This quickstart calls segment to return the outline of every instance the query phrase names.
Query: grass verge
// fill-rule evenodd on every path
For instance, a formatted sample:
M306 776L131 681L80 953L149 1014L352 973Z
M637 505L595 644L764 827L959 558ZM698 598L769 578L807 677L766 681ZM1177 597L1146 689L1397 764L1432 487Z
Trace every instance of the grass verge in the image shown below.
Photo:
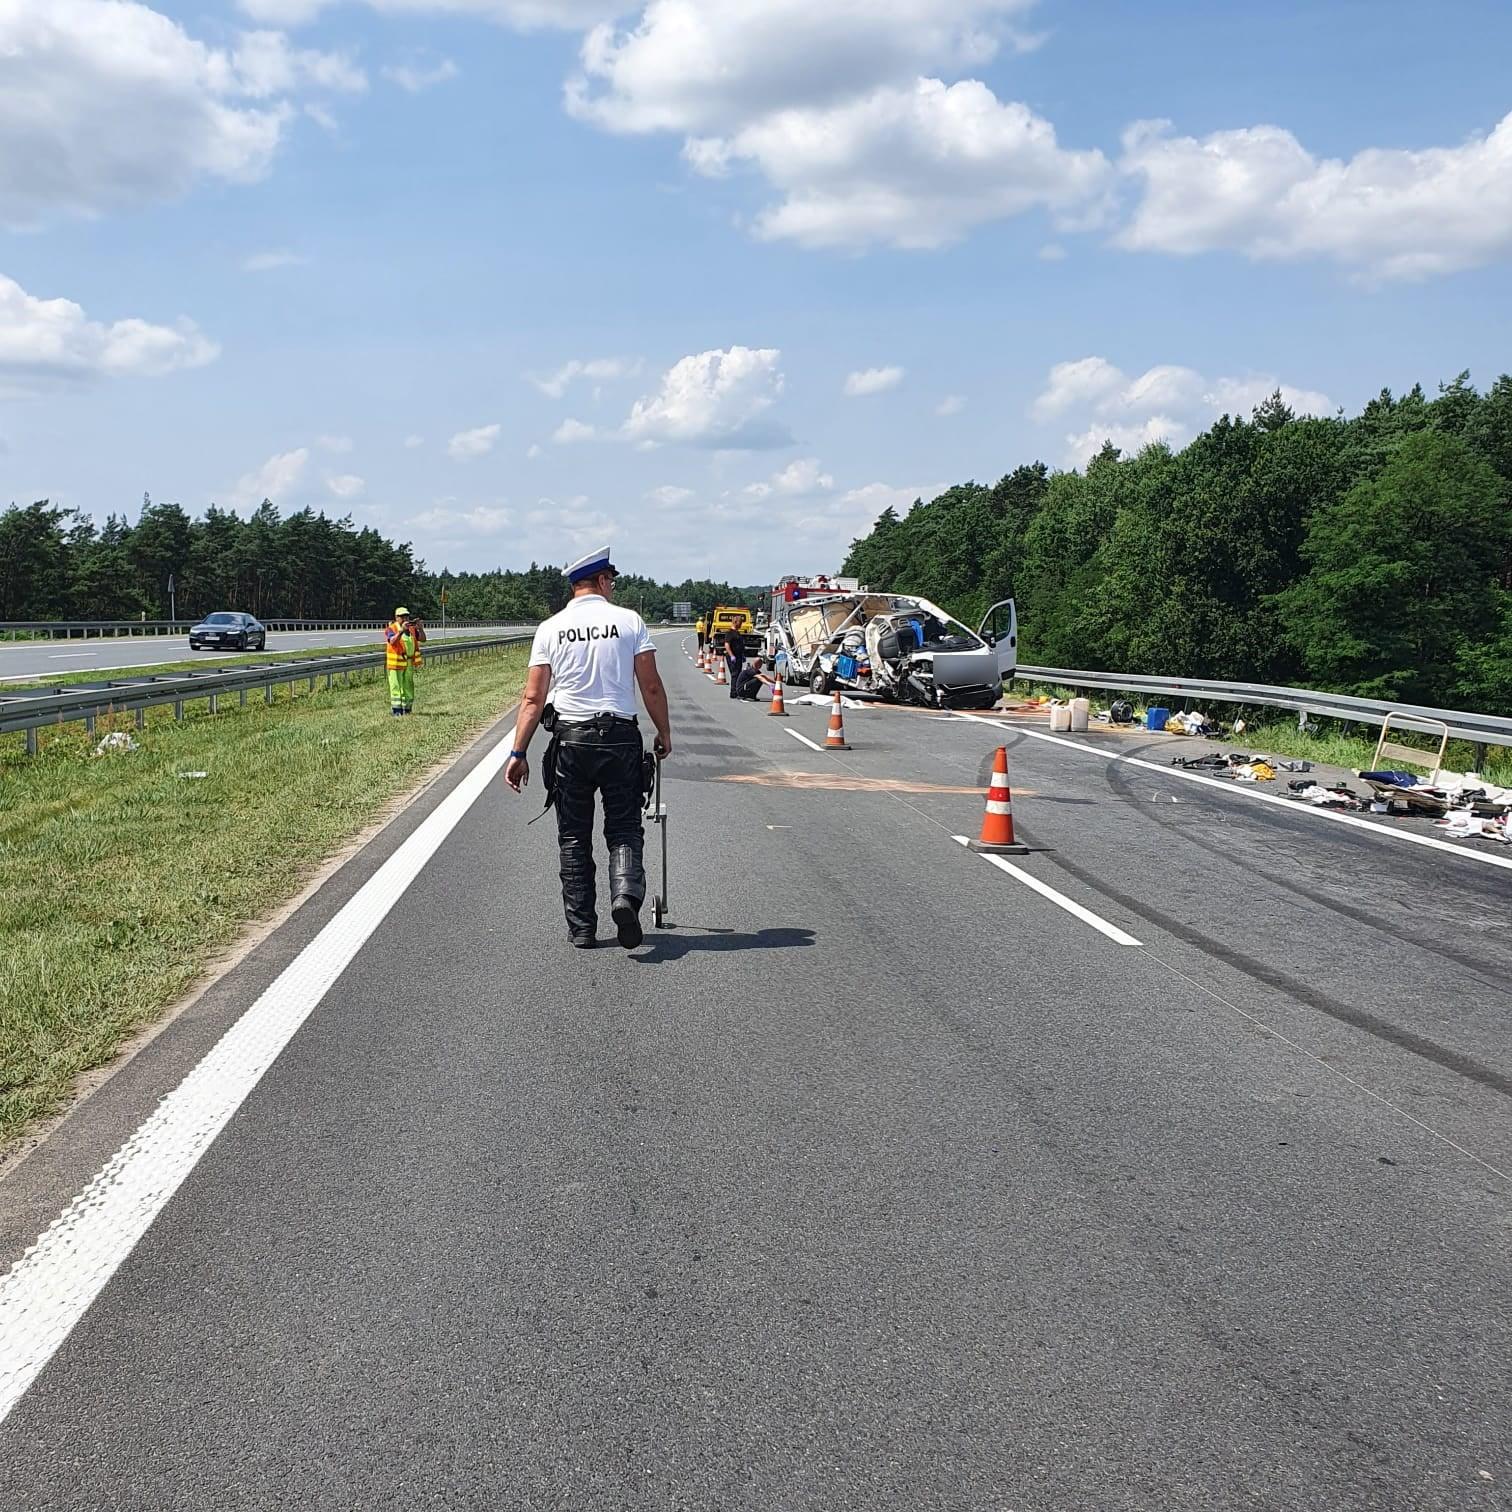
M0 754L0 860L7 878L0 909L0 1150L30 1121L59 1107L76 1075L108 1061L126 1037L172 1004L247 925L297 894L322 861L363 828L376 812L512 705L523 684L528 645L430 665L420 675L416 715L393 720L381 674L324 690L214 715L194 712L177 724L168 710L151 710L144 732L121 720L141 744L137 751L98 757L78 726L50 735L35 759L22 755L18 738L8 737Z

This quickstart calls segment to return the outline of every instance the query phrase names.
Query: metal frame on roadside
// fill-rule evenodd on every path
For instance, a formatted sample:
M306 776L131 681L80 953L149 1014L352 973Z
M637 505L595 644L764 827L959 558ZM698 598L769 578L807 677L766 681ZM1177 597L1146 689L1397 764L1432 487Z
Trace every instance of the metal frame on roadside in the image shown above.
M0 693L0 734L25 732L27 754L37 754L38 731L81 722L90 736L94 735L98 718L134 713L136 729L144 728L147 709L172 705L176 719L183 720L186 703L205 700L212 714L219 712L219 699L235 695L241 708L247 705L249 693L262 689L265 704L273 704L275 688L288 685L292 697L295 685L304 681L312 693L322 677L328 690L338 677L349 683L353 673L384 669L386 662L385 650L300 659L177 674L114 679L103 685L63 687L43 693L17 691ZM525 629L484 638L428 641L424 655L428 663L482 653L530 640L534 631Z
M1393 727L1437 736L1447 727L1450 737L1482 745L1512 746L1512 718L1405 704L1280 686L1199 679L1171 679L1124 673L1060 669L1019 664L1014 680L1163 696L1199 702L1225 702L1296 711L1301 724L1309 715L1380 726L1389 719Z

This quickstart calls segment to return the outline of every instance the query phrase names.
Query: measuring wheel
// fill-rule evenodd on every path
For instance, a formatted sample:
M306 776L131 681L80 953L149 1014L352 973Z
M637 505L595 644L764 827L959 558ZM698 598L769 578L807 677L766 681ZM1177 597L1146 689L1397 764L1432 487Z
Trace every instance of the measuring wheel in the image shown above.
M660 928L668 924L670 916L668 897L669 892L668 873L668 815L662 796L662 760L658 757L656 761L654 786L647 810L648 822L657 827L660 833L661 868L660 873L660 885L652 900L652 912L655 925Z

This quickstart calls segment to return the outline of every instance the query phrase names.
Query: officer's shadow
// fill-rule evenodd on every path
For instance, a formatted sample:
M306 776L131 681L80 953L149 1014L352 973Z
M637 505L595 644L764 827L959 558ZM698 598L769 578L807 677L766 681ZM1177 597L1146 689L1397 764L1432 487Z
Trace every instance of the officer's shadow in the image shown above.
M651 948L628 957L637 964L658 964L681 959L691 953L775 949L813 946L816 932L807 928L768 928L749 933L696 926L684 927L698 929L699 933L653 933L647 935L646 944Z

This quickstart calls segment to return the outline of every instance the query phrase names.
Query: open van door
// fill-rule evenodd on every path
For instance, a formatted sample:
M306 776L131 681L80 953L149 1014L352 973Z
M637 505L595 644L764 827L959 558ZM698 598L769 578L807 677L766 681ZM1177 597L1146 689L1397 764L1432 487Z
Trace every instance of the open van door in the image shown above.
M1017 626L1015 602L1011 599L993 605L987 612L977 633L995 650L998 671L1001 678L1010 679L1015 675L1017 663Z

